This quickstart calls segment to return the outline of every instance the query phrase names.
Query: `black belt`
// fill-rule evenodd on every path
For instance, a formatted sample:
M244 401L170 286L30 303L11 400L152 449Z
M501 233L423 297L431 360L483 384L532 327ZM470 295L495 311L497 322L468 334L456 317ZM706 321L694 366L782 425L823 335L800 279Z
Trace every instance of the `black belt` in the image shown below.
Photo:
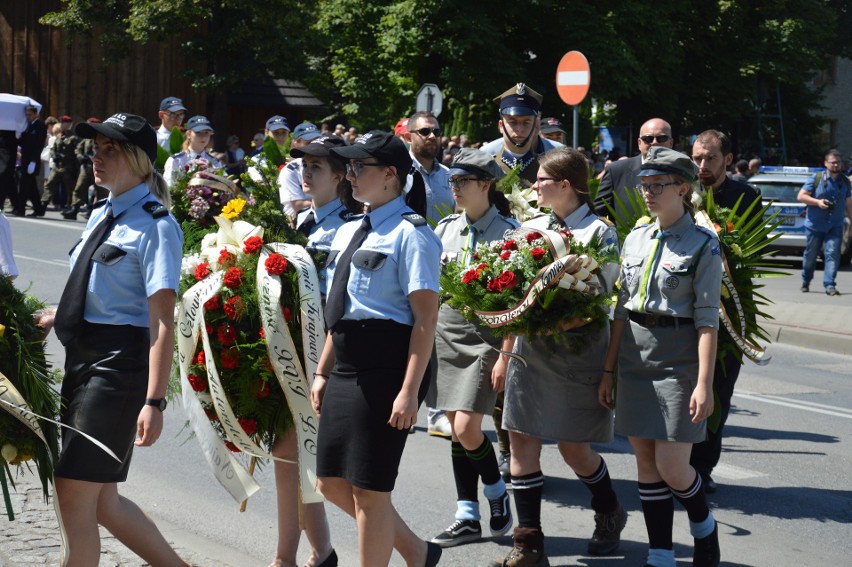
M667 327L677 327L689 325L694 325L694 319L690 318L676 317L667 315L642 313L630 311L629 316L630 320L646 328Z

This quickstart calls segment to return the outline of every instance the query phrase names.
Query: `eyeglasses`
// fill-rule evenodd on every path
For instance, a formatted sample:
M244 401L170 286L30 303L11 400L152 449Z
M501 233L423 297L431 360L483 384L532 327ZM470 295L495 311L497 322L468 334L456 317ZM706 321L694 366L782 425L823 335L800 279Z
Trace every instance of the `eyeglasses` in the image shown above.
M463 178L452 178L448 181L451 187L456 187L462 189L467 185L469 181L480 181L482 178L474 177L465 177Z
M432 129L424 127L419 129L413 130L411 131L415 132L424 138L429 136L430 133L435 135L435 137L439 137L443 134L441 128L436 128Z
M170 111L166 111L166 113L170 118L177 119L183 119L185 116L185 112L181 111L176 112Z
M636 188L646 193L649 193L653 196L657 196L661 194L664 189L669 186L675 185L679 185L682 183L677 181L665 183L641 184Z
M367 163L358 161L346 163L346 176L352 176L356 178L360 176L364 167L387 167L387 164L381 163Z
M547 181L561 181L557 179L550 177L536 177L536 182L539 186L540 185Z
M664 143L670 140L671 136L664 134L657 135L643 135L638 138L645 144L651 144L656 140L657 143Z

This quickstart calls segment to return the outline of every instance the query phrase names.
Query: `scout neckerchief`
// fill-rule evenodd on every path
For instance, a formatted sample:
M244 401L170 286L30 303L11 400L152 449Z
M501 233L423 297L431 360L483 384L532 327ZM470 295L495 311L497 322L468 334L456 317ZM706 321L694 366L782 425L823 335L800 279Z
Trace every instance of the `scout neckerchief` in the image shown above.
M650 293L650 287L653 280L653 276L659 263L663 247L661 245L662 240L672 234L668 231L656 231L649 255L650 260L646 265L641 281L639 302L638 303L638 312L646 312L646 306Z
M463 213L466 221L468 222L467 226L468 234L467 243L462 255L462 265L468 266L475 250L475 240L476 230L474 224L469 222L466 213Z

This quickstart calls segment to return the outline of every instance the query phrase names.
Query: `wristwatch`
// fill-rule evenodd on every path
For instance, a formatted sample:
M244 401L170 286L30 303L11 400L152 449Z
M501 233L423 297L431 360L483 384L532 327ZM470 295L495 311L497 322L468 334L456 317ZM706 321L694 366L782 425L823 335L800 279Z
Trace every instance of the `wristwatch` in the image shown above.
M149 398L145 400L145 405L148 405L156 407L162 412L165 410L168 404L166 398L154 399Z

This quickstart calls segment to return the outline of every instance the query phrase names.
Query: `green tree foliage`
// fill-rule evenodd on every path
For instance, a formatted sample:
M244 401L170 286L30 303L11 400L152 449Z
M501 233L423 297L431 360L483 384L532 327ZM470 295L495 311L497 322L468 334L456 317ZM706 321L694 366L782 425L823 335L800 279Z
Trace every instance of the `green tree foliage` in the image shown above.
M361 129L390 126L414 110L414 95L422 82L437 83L444 94L442 121L477 139L496 137L496 108L490 100L517 82L524 82L545 95L544 114L570 117L570 110L558 98L554 81L556 64L566 51L581 50L591 63L591 91L580 112L588 117L591 98L616 104L612 124L637 127L647 118L658 115L670 119L679 134L694 133L710 127L727 130L743 141L755 137L756 109L773 113L776 87L780 89L791 156L807 152L821 112L816 94L807 84L815 72L828 66L832 56L852 56L848 33L852 23L852 8L847 0L713 0L706 2L627 0L548 0L469 2L442 0L321 0L311 3L279 0L63 0L63 10L44 16L43 21L79 34L97 30L101 42L112 47L117 58L125 54L131 42L159 42L179 33L184 51L207 62L206 72L194 75L196 86L211 89L232 85L268 69L283 77L303 81L323 100ZM466 108L457 119L454 112L460 104Z

